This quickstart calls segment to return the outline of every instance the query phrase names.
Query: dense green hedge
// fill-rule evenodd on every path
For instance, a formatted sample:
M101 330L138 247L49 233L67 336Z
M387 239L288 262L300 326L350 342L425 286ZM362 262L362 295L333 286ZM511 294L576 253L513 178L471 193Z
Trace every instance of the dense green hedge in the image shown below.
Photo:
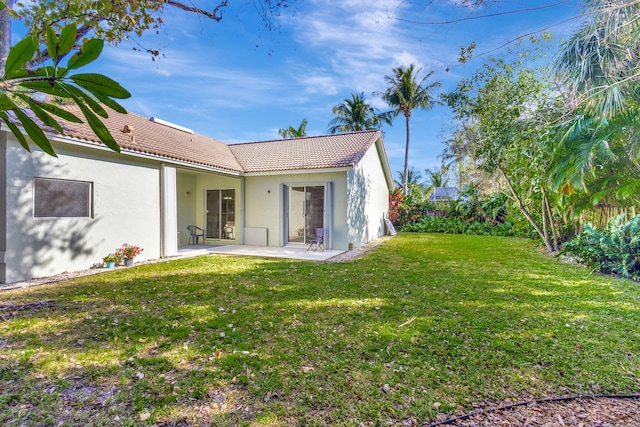
M595 271L618 274L627 278L640 279L640 216L635 217L628 221L624 221L624 214L612 219L605 230L587 224L583 232L570 241L565 243L562 248L562 253L573 257L579 262L586 265Z
M453 234L481 235L502 236L514 236L513 225L509 222L498 224L483 223L475 221L470 222L462 220L458 218L446 217L433 217L423 216L415 222L401 226L401 231L416 232L446 233Z

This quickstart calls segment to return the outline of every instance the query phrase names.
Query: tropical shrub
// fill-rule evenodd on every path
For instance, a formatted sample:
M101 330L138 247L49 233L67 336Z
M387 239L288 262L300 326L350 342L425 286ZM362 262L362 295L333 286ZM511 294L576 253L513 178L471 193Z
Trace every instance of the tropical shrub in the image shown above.
M458 217L467 221L476 221L494 223L501 223L506 221L505 214L507 206L507 198L505 194L501 193L496 193L488 196L482 194L479 186L473 183L469 183L460 191L458 200L453 203L450 210L452 216Z
M401 211L405 209L405 197L401 187L397 187L390 193L389 198L389 218L394 225L399 226L399 218L401 214Z
M539 235L527 219L518 208L510 204L508 204L505 216L511 224L515 236L531 239L543 243ZM537 220L538 216L533 213L534 216Z
M470 222L454 217L434 217L424 216L412 223L401 226L401 231L414 232L444 233L453 234L481 235L502 236L513 236L514 234L511 223L507 222L496 224L486 223L475 221Z
M625 278L640 279L640 215L625 222L625 215L620 215L610 221L606 229L600 229L589 224L585 226L584 231L571 240L565 243L562 247L561 253L573 257L579 262L598 272L618 274Z
M399 228L405 225L410 224L420 219L429 211L436 211L445 212L448 216L448 207L441 203L434 203L415 196L414 194L404 194L402 187L398 187L389 194L389 218L396 227Z

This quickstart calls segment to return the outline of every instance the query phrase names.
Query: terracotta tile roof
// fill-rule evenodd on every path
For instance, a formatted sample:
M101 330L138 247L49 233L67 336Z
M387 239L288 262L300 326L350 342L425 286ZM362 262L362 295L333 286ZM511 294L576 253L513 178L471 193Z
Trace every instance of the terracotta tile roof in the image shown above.
M374 130L350 133L301 138L274 140L270 141L236 144L229 145L232 151L242 166L245 172L260 172L351 167L356 164L381 135L380 131Z
M217 140L152 121L148 118L133 113L121 114L109 109L109 117L103 121L122 149L186 162L236 172L258 172L334 168L354 166L382 134L377 130L322 136L227 145ZM59 120L63 125L65 136L100 143L98 139L86 123L78 124ZM77 107L69 107L70 111L83 118ZM126 133L125 126L133 127L132 133Z
M152 121L148 118L132 113L122 114L109 110L109 118L102 120L110 131L121 148L145 154L155 155L200 165L238 172L242 172L242 168L226 143L194 133L189 133L169 126ZM100 141L86 123L78 124L60 120L63 124L66 136L96 142ZM133 132L129 134L125 133L124 129L126 125L133 127ZM80 118L84 118L76 108L68 108Z

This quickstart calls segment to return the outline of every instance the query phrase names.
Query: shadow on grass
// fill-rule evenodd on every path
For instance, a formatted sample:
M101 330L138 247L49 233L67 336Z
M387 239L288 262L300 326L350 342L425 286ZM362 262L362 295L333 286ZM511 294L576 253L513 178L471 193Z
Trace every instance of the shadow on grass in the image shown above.
M5 391L0 403L2 421L17 424L25 420L44 422L61 407L69 421L126 419L138 422L147 415L158 424L265 425L338 425L433 420L437 413L462 413L474 405L566 393L637 392L640 369L638 330L640 299L629 282L590 276L580 268L560 265L516 239L495 239L413 235L391 240L367 257L347 264L325 264L249 258L206 257L138 267L41 288L2 294L14 301L56 300L56 304L36 312L22 312L2 324L4 340L0 342L0 385Z

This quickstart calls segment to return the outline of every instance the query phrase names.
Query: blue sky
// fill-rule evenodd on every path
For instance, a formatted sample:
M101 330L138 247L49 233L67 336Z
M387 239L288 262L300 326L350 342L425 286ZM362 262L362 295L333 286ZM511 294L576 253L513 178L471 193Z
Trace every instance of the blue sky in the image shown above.
M239 9L230 8L219 23L176 11L164 17L165 25L158 35L152 32L118 46L108 47L96 67L126 87L134 95L122 104L131 111L146 116L154 116L192 129L198 133L231 143L278 139L278 129L299 125L304 118L308 119L307 135L325 134L332 116L331 108L353 93L362 92L371 103L382 110L387 107L371 93L385 90L384 76L390 74L394 67L414 63L425 71L436 71L430 81L441 81L443 91L452 90L460 79L481 65L483 56L463 66L457 65L459 47L476 41L478 53L492 51L519 36L547 28L554 34L567 34L576 24L575 20L564 21L580 13L579 0L541 0L501 1L482 9L460 7L452 0L399 1L395 0L299 0L278 19L279 30L269 32L262 28L251 2ZM447 107L437 107L429 111L416 111L411 120L410 165L421 171L438 168L443 139L451 122ZM393 127L385 127L385 144L394 177L403 166L404 158L405 130L403 117L397 117ZM466 18L543 6L549 8L480 19ZM153 62L147 53L132 50L136 47L160 48L162 55ZM461 18L467 19L456 23L443 25L422 23L447 21ZM194 1L197 6L212 2Z

